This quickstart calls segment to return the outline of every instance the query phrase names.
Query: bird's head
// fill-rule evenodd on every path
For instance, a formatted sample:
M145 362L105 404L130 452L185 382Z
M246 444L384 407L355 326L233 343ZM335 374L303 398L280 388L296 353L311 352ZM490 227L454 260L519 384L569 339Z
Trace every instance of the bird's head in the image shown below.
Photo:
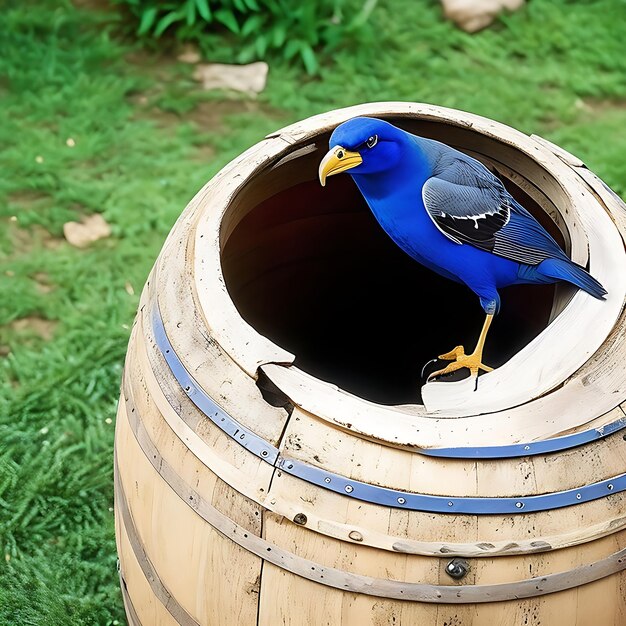
M361 117L355 117L339 125L332 134L329 143L330 150L321 161L319 168L319 180L323 187L327 177L349 170L351 174L373 174L394 168L401 158L402 150L402 142L405 138L404 132L387 122L375 118Z

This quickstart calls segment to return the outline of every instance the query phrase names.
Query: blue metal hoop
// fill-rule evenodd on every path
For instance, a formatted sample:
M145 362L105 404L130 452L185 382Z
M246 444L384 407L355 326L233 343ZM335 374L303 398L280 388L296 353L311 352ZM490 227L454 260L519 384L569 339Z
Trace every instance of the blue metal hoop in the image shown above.
M288 474L336 493L363 501L389 507L428 512L481 515L486 514L508 515L549 510L587 502L626 490L626 473L575 489L533 496L514 497L447 497L401 491L357 481L303 462L282 456L277 448L234 419L209 396L183 365L168 339L158 308L155 303L151 316L155 342L176 380L196 407L227 435L260 459ZM455 448L421 451L432 456L453 456L457 458L507 458L540 454L566 449L605 437L626 427L624 418L599 429L595 429L572 435L534 443L478 448ZM478 450L480 454L467 455L457 454L459 450L463 451Z

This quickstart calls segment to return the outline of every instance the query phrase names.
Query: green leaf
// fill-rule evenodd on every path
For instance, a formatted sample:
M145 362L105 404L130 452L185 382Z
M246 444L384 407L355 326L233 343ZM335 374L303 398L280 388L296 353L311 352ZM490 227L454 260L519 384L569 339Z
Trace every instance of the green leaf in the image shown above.
M156 27L154 31L154 36L158 37L163 34L164 31L175 22L180 20L181 16L178 11L172 11L161 18Z
M186 5L186 19L187 25L191 26L195 23L196 13L196 6L194 0L187 0Z
M139 35L143 35L147 33L150 29L153 24L154 24L157 13L157 7L151 7L142 13L140 24L138 31L137 31Z
M210 22L211 20L211 11L207 0L196 0L196 6L199 14L205 21Z
M300 49L300 55L303 62L306 70L309 75L315 74L318 70L319 66L314 52L310 45L303 43Z
M247 13L247 8L243 0L232 0L232 2L235 8L241 13Z
M246 20L241 29L241 35L245 37L251 34L257 29L263 25L265 18L261 15L257 14L253 14Z
M301 43L303 43L298 40L290 40L287 44L284 51L284 57L288 60L292 58L300 51Z
M268 45L268 38L263 35L259 35L255 41L255 47L258 57L263 58L266 53Z
M363 5L361 9L353 18L350 22L350 28L352 29L361 27L368 19L370 15L376 6L378 0L366 0Z
M261 9L260 8L256 0L244 0L244 2L249 9L254 11L258 11Z
M255 58L255 49L254 44L250 44L250 45L243 47L239 53L237 57L238 63L248 63Z
M284 25L279 23L275 25L272 32L273 40L273 45L276 49L280 47L284 44L287 34L287 30Z
M224 9L220 9L214 13L215 19L224 25L232 32L237 34L240 30L239 25L234 15L231 11Z

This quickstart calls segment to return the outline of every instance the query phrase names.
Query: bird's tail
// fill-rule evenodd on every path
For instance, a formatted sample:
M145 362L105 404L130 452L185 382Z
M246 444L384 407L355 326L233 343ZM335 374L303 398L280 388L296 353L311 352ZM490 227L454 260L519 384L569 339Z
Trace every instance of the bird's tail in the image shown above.
M604 297L607 293L606 289L582 267L573 262L568 259L559 259L551 258L543 261L536 267L538 273L549 278L566 281L573 284L582 289L594 297L600 299L605 299Z

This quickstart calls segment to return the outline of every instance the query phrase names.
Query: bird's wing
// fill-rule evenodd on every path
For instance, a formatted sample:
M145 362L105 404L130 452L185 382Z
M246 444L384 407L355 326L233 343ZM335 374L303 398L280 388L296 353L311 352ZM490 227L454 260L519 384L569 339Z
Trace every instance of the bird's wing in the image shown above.
M564 256L563 252L547 232L507 191L501 181L479 162L463 155L442 159L438 162L432 176L423 184L422 197L426 211L439 230L450 239L460 244L465 243L521 263L535 265L547 258Z

